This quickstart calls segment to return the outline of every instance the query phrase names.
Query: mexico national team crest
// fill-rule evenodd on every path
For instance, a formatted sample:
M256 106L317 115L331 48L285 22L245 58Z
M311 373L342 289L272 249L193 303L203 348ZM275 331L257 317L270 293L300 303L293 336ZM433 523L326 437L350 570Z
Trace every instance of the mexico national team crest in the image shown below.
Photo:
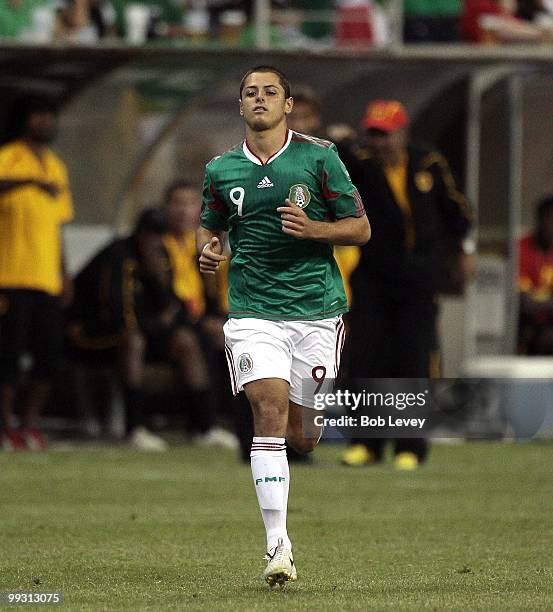
M290 188L289 197L290 201L295 204L302 209L308 206L311 198L311 195L308 188L305 184L295 184Z
M252 370L253 366L253 362L251 357L248 353L244 353L239 356L238 361L238 365L239 371L243 374L247 374Z

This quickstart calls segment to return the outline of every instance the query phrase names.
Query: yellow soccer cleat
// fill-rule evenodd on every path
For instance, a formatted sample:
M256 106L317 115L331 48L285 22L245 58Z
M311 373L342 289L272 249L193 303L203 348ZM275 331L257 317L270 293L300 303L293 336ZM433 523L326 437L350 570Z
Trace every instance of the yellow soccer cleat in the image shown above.
M397 454L394 459L394 469L402 471L412 471L417 469L420 462L418 456L414 453L405 451Z
M281 586L288 581L293 581L297 580L297 573L291 550L283 545L283 538L279 538L278 543L272 554L268 553L265 558L269 562L263 574L265 580L272 588L277 584Z
M343 454L341 458L341 463L348 466L354 467L370 465L378 462L373 451L369 449L363 444L354 444L347 449Z

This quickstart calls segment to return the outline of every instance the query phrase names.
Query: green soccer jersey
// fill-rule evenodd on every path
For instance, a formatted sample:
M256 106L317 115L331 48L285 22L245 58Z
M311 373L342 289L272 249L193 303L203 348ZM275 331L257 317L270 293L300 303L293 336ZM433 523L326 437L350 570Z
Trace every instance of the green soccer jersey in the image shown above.
M303 209L312 220L330 222L347 217L362 217L365 213L361 199L332 143L288 130L284 146L263 164L244 142L206 164L201 225L212 231L228 231L231 250L229 274L229 318L251 317L274 320L315 320L333 317L348 310L340 272L334 259L332 245L314 241L298 239L283 233L280 214L276 210L288 198Z

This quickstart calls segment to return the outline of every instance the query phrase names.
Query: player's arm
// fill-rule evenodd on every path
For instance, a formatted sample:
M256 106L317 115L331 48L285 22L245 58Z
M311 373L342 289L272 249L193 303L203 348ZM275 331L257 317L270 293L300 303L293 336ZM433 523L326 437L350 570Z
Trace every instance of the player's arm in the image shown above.
M308 239L335 245L352 246L362 246L370 240L371 230L359 192L353 184L345 166L339 157L335 145L331 144L327 151L326 157L323 165L321 179L321 190L332 222L311 220L306 213L287 199L284 206L277 209L281 215L283 232L300 239Z
M218 268L221 261L224 261L228 258L222 254L223 250L224 238L225 231L213 231L203 227L200 227L197 234L197 243L200 254L199 260L200 268L200 272L207 274L214 274Z
M356 246L362 246L369 241L371 234L370 224L365 214L358 217L347 217L330 222L313 220L300 208L286 199L285 206L278 207L277 211L281 214L283 232L296 238L328 243L333 245Z
M211 175L210 164L207 164L205 172L203 191L202 209L200 217L200 227L197 233L197 244L200 255L199 260L201 272L205 274L214 274L221 262L227 259L223 254L224 235L228 227L229 208L216 189L215 182Z

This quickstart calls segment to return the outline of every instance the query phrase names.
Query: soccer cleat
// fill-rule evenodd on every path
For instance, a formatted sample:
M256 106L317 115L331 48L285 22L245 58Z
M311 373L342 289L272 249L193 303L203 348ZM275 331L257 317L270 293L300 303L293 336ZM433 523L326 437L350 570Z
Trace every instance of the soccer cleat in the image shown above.
M341 463L348 466L354 467L370 465L377 463L377 458L373 451L369 449L363 444L354 444L344 452L341 458Z
M1 443L2 449L8 452L22 451L26 449L26 444L19 431L11 429L4 431L1 436Z
M278 539L278 544L275 548L273 553L267 553L264 559L268 560L268 564L263 574L265 580L272 588L277 584L281 586L286 582L297 580L297 573L293 558L291 549L284 546L282 537Z
M394 469L402 471L412 471L417 469L419 465L419 458L415 453L404 451L397 454L394 459Z
M39 430L32 428L21 428L21 437L24 443L29 450L37 451L41 451L46 449L46 443L44 438Z

